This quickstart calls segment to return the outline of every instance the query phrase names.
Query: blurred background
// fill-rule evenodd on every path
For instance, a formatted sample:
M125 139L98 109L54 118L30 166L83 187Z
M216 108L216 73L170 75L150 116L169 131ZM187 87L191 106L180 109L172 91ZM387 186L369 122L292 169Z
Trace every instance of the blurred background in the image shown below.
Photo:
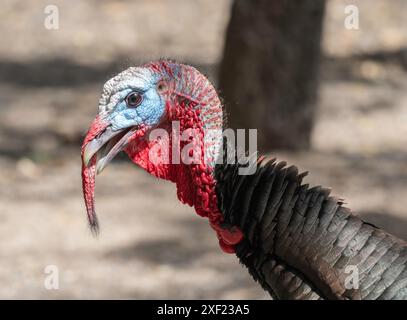
M192 209L179 203L172 184L154 179L127 161L116 160L97 180L96 203L101 223L101 234L98 239L92 237L87 226L81 190L80 169L80 144L90 122L96 114L99 95L104 82L122 69L161 57L168 57L197 66L221 89L232 125L259 128L260 148L312 173L306 182L330 186L357 214L407 240L407 2L403 0L360 0L290 1L290 5L279 5L277 1L238 1L224 0L52 1L59 13L59 29L47 29L44 22L49 14L44 12L49 1L3 0L0 15L0 258L0 298L193 298L263 299L269 297L253 281L234 256L223 254L219 249L215 235L205 220L197 216ZM344 26L346 5L355 5L359 10L359 29L348 29ZM47 290L45 267L56 265L59 271L59 290Z

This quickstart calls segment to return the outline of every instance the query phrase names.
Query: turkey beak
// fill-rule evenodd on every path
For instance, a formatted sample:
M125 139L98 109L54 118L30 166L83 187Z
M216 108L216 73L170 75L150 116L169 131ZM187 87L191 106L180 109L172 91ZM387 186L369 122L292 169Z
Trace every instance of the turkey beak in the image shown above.
M106 165L113 159L116 154L123 150L130 140L137 127L130 127L118 130L113 130L111 123L102 118L97 116L91 125L85 137L82 147L82 179L83 193L89 222L92 232L96 234L98 233L98 224L96 215L94 194L95 188L95 178L96 172L101 172Z
M130 127L122 129L117 130L113 130L111 126L107 126L100 134L93 139L85 146L83 154L83 161L85 166L87 166L94 155L98 153L97 159L97 163L96 170L99 175L107 165L117 154L125 148L128 143L130 138L135 131L137 127Z

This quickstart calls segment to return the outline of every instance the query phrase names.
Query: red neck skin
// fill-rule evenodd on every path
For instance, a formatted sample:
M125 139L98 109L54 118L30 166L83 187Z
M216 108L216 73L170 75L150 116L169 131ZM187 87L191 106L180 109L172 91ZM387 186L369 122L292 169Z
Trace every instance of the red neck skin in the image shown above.
M157 163L150 160L150 150L157 147L157 144L163 145L163 140L157 141L149 141L146 139L131 142L125 150L131 159L140 166L153 175L157 177L172 181L176 184L178 197L181 202L194 207L198 215L208 218L211 226L216 232L220 246L225 253L235 253L235 245L239 243L243 238L243 234L239 228L235 226L225 226L223 216L218 207L218 203L215 188L216 183L213 173L214 167L210 164L206 164L204 160L204 149L203 136L204 132L200 112L200 108L196 108L197 103L184 98L177 97L172 103L167 103L167 117L160 127L164 129L168 132L168 139L166 149L169 153L170 164ZM195 137L188 141L179 141L179 139L174 140L171 133L171 124L174 121L179 121L180 132L190 129L194 129ZM180 150L186 150L189 157L196 160L192 163L186 165L181 152L179 164L170 163L173 156L172 152L174 143L179 143ZM198 131L198 137L195 136Z

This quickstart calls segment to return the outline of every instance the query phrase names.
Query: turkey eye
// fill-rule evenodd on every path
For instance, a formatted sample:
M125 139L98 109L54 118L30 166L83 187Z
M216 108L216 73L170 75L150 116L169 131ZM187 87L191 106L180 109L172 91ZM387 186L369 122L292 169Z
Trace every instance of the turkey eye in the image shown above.
M142 96L140 93L136 92L131 92L126 98L126 103L128 107L136 107L140 105L142 101Z

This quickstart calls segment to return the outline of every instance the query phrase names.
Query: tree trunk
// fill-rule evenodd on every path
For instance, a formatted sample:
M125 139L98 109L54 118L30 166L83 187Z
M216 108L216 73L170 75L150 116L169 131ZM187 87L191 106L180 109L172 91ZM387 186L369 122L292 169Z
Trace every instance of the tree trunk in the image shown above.
M325 0L235 0L232 9L231 19L227 31L223 59L220 70L219 84L220 92L224 99L229 118L229 127L234 128L258 128L258 147L261 152L279 148L299 150L309 148L315 112L318 82L318 69L320 54L320 43L325 5Z

